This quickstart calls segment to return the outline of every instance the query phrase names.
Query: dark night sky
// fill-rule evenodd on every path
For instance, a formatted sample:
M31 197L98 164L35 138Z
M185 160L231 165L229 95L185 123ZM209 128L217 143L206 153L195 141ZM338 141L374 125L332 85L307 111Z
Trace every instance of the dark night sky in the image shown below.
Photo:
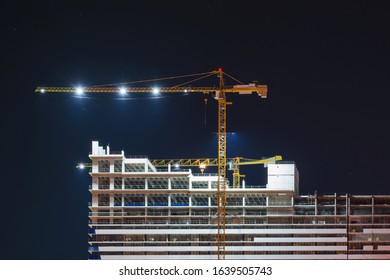
M1 146L5 156L1 164L2 212L1 240L5 243L0 250L0 259L87 259L87 223L90 176L74 168L77 162L88 160L92 140L98 140L104 145L110 144L111 150L125 150L126 154L144 154L152 158L216 157L216 103L211 99L207 108L207 125L204 125L203 95L178 96L170 95L160 99L149 98L125 100L110 98L81 99L66 95L38 95L33 92L36 86L68 86L113 83L210 71L222 67L228 73L246 82L256 80L269 86L269 99L261 99L254 96L229 96L234 103L228 110L228 131L237 132L228 138L228 156L242 156L256 158L281 154L285 160L295 160L300 172L301 194L314 193L389 194L390 140L388 110L390 50L390 12L384 1L291 1L287 4L279 1L80 1L76 4L69 1L9 1L0 8L1 37L0 41L1 107ZM257 173L262 167L249 170L248 184L266 184Z

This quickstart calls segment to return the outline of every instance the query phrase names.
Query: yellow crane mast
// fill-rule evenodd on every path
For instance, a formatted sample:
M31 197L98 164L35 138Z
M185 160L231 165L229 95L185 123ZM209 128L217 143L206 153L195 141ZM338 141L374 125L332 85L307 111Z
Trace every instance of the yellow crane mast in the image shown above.
M267 97L267 85L257 85L256 83L244 84L238 80L223 71L220 69L209 72L156 79L114 84L85 87L45 87L39 86L34 91L38 93L74 93L78 94L89 93L117 93L121 94L132 93L195 93L212 94L218 103L218 172L217 195L218 231L217 235L218 251L218 259L225 259L225 240L226 208L226 107L232 103L226 101L226 93L251 94L256 92L262 99ZM132 87L128 85L133 83L148 82L192 77L195 76L201 76L201 77L170 87L152 88L154 87ZM219 87L201 87L183 86L213 75L217 75L219 79ZM241 84L226 88L224 83L224 75L225 75Z

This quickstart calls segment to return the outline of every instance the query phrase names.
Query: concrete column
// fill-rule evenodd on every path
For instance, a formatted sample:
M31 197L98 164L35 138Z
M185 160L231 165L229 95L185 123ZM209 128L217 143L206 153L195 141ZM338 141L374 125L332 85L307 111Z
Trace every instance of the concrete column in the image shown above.
M97 177L93 177L92 182L92 188L93 190L97 190L98 188L98 181Z
M114 160L110 160L110 166L109 171L110 173L114 173Z
M109 181L110 179L109 189L112 190L114 189L114 179L116 178L110 178Z
M110 207L114 206L114 196L112 193L109 198L109 205Z
M92 163L92 173L98 173L98 160L93 160Z
M92 155L98 155L99 142L97 141L92 141Z
M92 206L96 207L97 205L98 207L98 198L97 194L95 195L93 195L92 198Z

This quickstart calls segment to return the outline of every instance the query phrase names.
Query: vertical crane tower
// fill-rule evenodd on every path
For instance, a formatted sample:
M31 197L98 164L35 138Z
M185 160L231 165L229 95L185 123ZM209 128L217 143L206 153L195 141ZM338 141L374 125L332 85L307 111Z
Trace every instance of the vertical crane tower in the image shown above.
M216 200L217 206L217 249L218 259L225 259L226 225L226 185L227 187L226 172L227 159L226 150L226 137L227 133L226 126L226 114L227 106L233 103L226 100L226 93L251 94L256 92L262 99L267 97L267 85L257 85L257 83L244 84L223 71L220 67L218 70L209 72L157 79L147 80L125 83L101 85L86 87L48 87L38 86L35 90L36 93L73 93L77 94L92 93L151 93L162 92L166 93L170 92L175 93L193 93L197 92L205 94L213 94L218 103L218 156L217 161L218 175ZM128 87L127 85L134 83L148 82L166 80L186 77L199 76L202 75L202 77L171 87L154 88L150 87ZM184 86L184 85L210 76L212 75L218 75L219 79L219 87L200 87ZM227 76L241 84L230 87L225 87L224 74Z
M221 68L219 68L219 91L216 97L218 104L218 172L217 193L216 197L217 207L217 216L218 236L217 240L218 252L218 259L225 259L225 248L226 236L225 232L226 228L226 160L226 123L226 113L227 105L232 103L226 101L226 97L224 84L223 73Z

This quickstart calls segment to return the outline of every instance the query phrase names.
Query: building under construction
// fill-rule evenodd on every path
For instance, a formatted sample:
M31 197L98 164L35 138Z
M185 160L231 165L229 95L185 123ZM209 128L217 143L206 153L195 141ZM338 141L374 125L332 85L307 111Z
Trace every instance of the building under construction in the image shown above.
M92 178L89 223L89 259L217 259L217 209L216 196L218 181L218 174L206 173L195 173L191 170L176 166L156 167L147 157L139 156L126 157L124 152L111 152L108 146L104 149L94 140L90 157L92 164L91 174ZM224 254L226 259L390 259L390 196L333 194L329 195L299 195L299 176L294 162L279 162L267 163L267 184L263 186L250 186L243 183L238 187L226 186L226 214Z

